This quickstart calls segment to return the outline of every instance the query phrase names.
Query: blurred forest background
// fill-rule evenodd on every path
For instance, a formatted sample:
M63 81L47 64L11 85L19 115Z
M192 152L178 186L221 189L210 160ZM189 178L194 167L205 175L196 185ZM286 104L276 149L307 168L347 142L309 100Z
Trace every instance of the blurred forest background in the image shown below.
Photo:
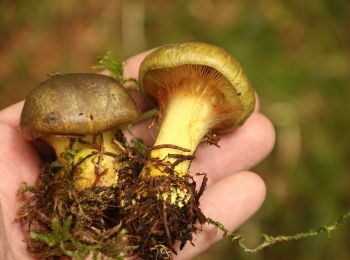
M47 73L89 72L98 59L109 50L121 59L162 44L187 41L203 41L221 46L236 56L247 72L261 99L261 109L274 123L277 133L277 142L273 153L255 169L264 179L268 188L266 201L261 210L240 229L251 246L258 244L261 233L276 234L290 234L331 223L350 208L350 122L349 118L350 100L350 6L349 0L317 1L293 0L289 1L267 0L253 1L205 0L179 1L153 0L98 1L38 0L0 0L0 109L23 99L27 93L39 82L45 79ZM241 259L245 260L276 259L350 259L350 224L346 223L329 238L325 235L300 241L278 244L256 255L247 254L230 242L221 242L196 259Z

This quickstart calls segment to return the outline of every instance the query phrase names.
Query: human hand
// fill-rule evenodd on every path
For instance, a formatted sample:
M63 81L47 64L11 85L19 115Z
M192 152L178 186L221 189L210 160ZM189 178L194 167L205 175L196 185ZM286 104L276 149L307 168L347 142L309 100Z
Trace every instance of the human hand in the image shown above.
M259 113L257 108L243 126L231 133L220 137L219 148L201 144L196 153L196 158L193 162L190 169L190 173L203 172L208 173L208 186L201 199L201 207L205 215L224 224L228 229L233 231L248 219L261 205L265 196L265 185L259 176L247 170L263 159L272 149L274 142L274 129L266 117ZM0 212L0 259L34 259L26 250L25 235L19 222L15 222L16 215L20 206L20 202L15 193L23 181L34 185L39 175L40 159L37 153L30 143L24 140L19 129L19 118L24 102L20 102L0 111L0 174L1 178L0 187L0 199L3 219ZM194 240L195 248L188 243L183 250L178 252L177 259L188 259L205 250L211 245L222 238L222 234L210 226L204 225L201 231L196 234ZM137 78L138 68L146 53L142 53L128 60L125 65L125 76ZM152 144L152 137L146 129L147 121L136 126L132 131L133 135L144 138L147 144ZM133 96L143 110L148 108L149 104L144 103L140 97Z

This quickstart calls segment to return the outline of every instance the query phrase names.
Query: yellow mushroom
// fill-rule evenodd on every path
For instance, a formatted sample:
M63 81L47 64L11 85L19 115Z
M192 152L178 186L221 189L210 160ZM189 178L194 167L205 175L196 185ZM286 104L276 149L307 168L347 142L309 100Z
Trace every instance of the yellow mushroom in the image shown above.
M234 57L221 48L207 44L206 43L189 43L166 45L156 50L146 57L141 65L139 80L145 93L152 97L159 104L161 125L160 130L154 145L156 149L151 150L150 158L159 160L163 163L156 163L152 160L146 164L142 172L143 177L167 176L171 171L175 175L181 177L186 176L193 155L198 145L208 132L223 133L228 132L243 124L253 111L255 104L255 96L253 88L239 63ZM174 154L184 155L184 161L179 162L179 156L174 156Z
M173 245L178 242L181 250L188 241L192 241L192 235L197 229L196 223L205 223L206 219L199 206L199 200L205 188L205 180L202 184L200 189L196 192L196 184L188 172L192 160L198 145L208 133L226 133L242 125L253 111L255 104L255 93L250 83L236 59L221 48L203 43L183 43L163 46L150 53L141 64L139 74L139 81L144 92L152 98L159 106L160 129L154 145L144 166L137 180L125 185L121 198L121 206L120 210L121 218L131 236L141 239L136 252L140 257L163 258L168 260L170 252L175 252Z

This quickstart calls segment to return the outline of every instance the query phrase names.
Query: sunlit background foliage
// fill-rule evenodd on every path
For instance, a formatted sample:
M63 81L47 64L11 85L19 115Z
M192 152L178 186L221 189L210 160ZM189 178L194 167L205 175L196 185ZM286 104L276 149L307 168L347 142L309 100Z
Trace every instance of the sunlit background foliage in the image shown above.
M277 142L273 153L255 169L264 179L268 188L267 200L259 212L240 229L250 245L258 244L260 233L277 234L287 234L302 231L332 222L344 212L350 209L350 122L349 118L350 100L350 2L346 0L319 1L293 0L289 1L269 0L251 1L209 0L175 1L157 0L101 1L35 0L0 0L0 108L22 100L31 89L49 73L87 72L108 49L121 59L162 44L187 41L202 41L222 46L238 58L255 86L261 100L261 110L271 118L277 131ZM350 224L346 224L330 238L325 236L277 245L257 255L249 255L228 242L221 242L196 259L350 259Z

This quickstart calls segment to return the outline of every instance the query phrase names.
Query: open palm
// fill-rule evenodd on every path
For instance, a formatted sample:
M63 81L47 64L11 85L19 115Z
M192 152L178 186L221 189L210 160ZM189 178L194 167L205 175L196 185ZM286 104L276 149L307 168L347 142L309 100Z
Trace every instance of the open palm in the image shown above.
M206 216L221 222L230 230L234 230L247 220L261 205L265 196L265 185L259 176L247 170L263 159L272 149L274 142L274 131L270 121L256 110L243 126L232 133L222 136L219 142L220 148L203 144L197 149L196 158L191 165L190 172L208 173L209 182L207 190L201 198L201 208ZM0 111L0 200L1 204L0 221L0 259L32 259L26 248L22 227L15 220L20 204L20 202L16 196L16 192L23 181L34 185L38 177L40 164L40 159L37 153L30 143L22 138L18 125L23 102L21 102ZM211 227L204 225L201 232L197 233L194 240L195 248L189 244L177 254L179 259L189 259L222 238L222 234ZM125 65L125 73L127 77L137 77L138 66L146 54L141 54L128 60ZM152 137L146 129L146 124L142 123L133 129L133 135L143 137L148 144L152 144ZM149 105L139 101L142 110Z

